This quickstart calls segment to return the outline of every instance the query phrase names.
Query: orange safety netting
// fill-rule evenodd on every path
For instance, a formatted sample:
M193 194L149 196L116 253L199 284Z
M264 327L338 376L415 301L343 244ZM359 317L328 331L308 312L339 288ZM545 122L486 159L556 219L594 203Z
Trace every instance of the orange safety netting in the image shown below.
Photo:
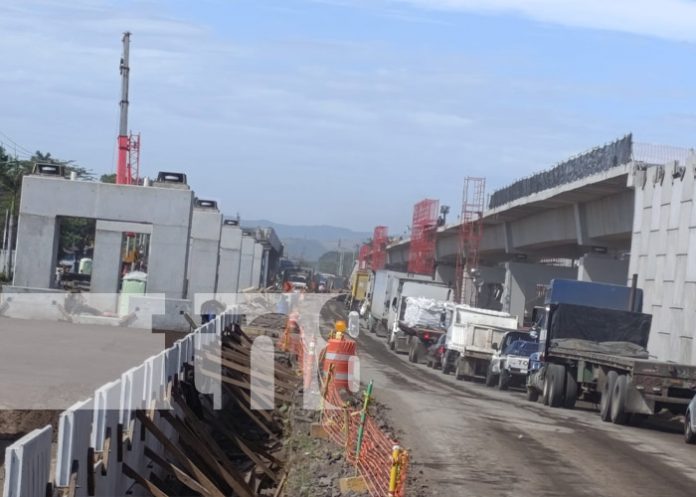
M397 443L386 435L379 427L373 418L368 416L365 421L362 443L360 452L356 459L357 444L361 410L349 407L343 403L338 392L334 389L328 387L325 405L322 414L322 425L333 441L344 448L346 459L350 464L355 465L365 481L369 492L372 497L385 497L391 495L402 497L405 493L405 487L408 468L408 457L406 452L402 452L399 463L396 488L393 494L389 493L390 474L392 467L392 452Z
M397 465L396 488L390 494L390 481L393 464L392 456L394 447L399 445L381 430L374 419L368 415L365 421L360 452L356 457L361 410L350 406L343 401L338 390L331 384L334 371L330 371L322 389L324 400L322 405L321 422L332 441L344 449L346 460L355 467L363 477L371 497L404 497L408 470L408 452L401 451ZM281 349L296 356L298 370L305 378L305 385L307 385L307 376L316 373L311 359L305 357L306 349L302 329L298 322L290 318L287 323L281 345ZM312 347L310 343L308 348L311 355Z

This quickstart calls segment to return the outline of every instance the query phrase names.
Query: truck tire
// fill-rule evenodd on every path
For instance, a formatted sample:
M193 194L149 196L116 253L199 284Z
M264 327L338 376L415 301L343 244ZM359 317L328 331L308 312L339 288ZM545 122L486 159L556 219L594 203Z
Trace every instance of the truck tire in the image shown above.
M395 349L395 342L390 340L389 343L389 349L392 351L396 352Z
M544 377L544 381L542 387L543 388L541 401L543 405L548 405L549 401L548 399L549 397L549 382L547 381L549 373L548 372L548 368L545 372Z
M548 404L550 407L557 408L563 406L563 396L566 372L564 366L556 364L549 364L549 370L546 377L549 384L548 393Z
M611 399L611 421L615 424L624 425L628 423L629 414L626 410L626 402L628 394L628 390L629 384L627 375L620 375L616 380Z
M418 338L412 337L410 346L409 351L409 361L418 364L420 361L420 353L419 348L420 344Z
M565 387L564 408L569 409L573 409L575 405L577 398L578 390L578 386L575 378L569 369L566 372Z
M498 377L498 389L503 391L508 389L509 387L510 379L510 375L507 370L503 369L502 368Z
M487 372L485 383L486 387L492 387L497 383L498 379L497 379L495 374L491 371L491 366L489 365Z
M456 380L460 380L464 379L464 376L461 371L461 359L457 360L455 371L455 378Z
M600 402L600 416L603 421L609 422L611 418L611 399L615 383L618 377L617 371L609 371L607 374Z
M539 398L539 392L535 389L531 387L527 387L526 398L528 401L533 402L537 402Z

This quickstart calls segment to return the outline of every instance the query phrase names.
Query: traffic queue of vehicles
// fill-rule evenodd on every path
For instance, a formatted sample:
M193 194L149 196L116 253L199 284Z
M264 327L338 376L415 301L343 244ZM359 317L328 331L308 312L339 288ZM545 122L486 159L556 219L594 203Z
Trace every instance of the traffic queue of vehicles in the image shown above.
M550 281L544 306L535 309L533 327L519 330L518 317L502 312L476 308L452 302L452 292L447 286L425 277L385 270L370 273L361 309L371 331L386 335L389 348L397 353L407 353L411 363L424 362L446 374L453 373L457 379L482 380L488 386L504 390L514 387L526 390L528 400L541 402L553 408L573 408L578 400L599 405L601 419L618 424L639 423L648 416L664 411L685 416L684 431L687 443L696 443L696 366L654 360L647 351L652 316L642 313L642 291L635 287L558 279Z

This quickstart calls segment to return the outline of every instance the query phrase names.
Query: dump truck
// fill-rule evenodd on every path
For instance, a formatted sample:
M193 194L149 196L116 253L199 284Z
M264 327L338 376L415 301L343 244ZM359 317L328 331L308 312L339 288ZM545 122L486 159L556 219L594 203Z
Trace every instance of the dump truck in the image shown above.
M642 313L642 291L635 287L557 279L552 281L547 295L545 312L540 315L536 325L540 341L539 367L529 375L527 381L528 399L535 402L540 396L544 403L552 407L572 408L579 399L599 404L601 420L622 424L640 420L665 408L675 414L684 414L687 406L696 392L696 366L653 360L647 350L652 316Z
M398 295L393 298L393 305L390 309L388 325L390 330L388 340L390 349L397 353L408 353L411 362L418 362L430 345L436 341L446 330L450 319L446 312L451 313L453 305L449 302L452 297L452 290L444 284L429 282L405 281L401 286Z
M359 310L367 295L370 283L371 273L369 270L356 270L351 277L351 292L346 301L346 307L351 310Z
M496 351L500 349L502 339L508 332L517 330L518 318L507 313L477 308L466 305L457 305L454 311L454 315L447 332L446 350L443 359L442 373L448 374L454 370L457 379L463 379L486 378L490 361Z

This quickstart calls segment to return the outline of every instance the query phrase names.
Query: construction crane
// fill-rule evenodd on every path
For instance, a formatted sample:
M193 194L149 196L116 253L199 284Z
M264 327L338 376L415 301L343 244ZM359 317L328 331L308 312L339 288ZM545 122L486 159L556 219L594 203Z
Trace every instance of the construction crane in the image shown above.
M459 236L459 245L455 273L455 297L457 302L476 306L478 293L475 284L475 273L478 268L480 244L483 234L483 219L485 187L485 178L475 177L467 177L464 184Z
M122 39L123 45L123 54L120 62L121 86L120 117L118 144L118 159L116 175L116 184L137 184L139 180L140 156L140 134L129 133L128 128L129 84L129 74L130 70L129 63L130 32L125 32Z

